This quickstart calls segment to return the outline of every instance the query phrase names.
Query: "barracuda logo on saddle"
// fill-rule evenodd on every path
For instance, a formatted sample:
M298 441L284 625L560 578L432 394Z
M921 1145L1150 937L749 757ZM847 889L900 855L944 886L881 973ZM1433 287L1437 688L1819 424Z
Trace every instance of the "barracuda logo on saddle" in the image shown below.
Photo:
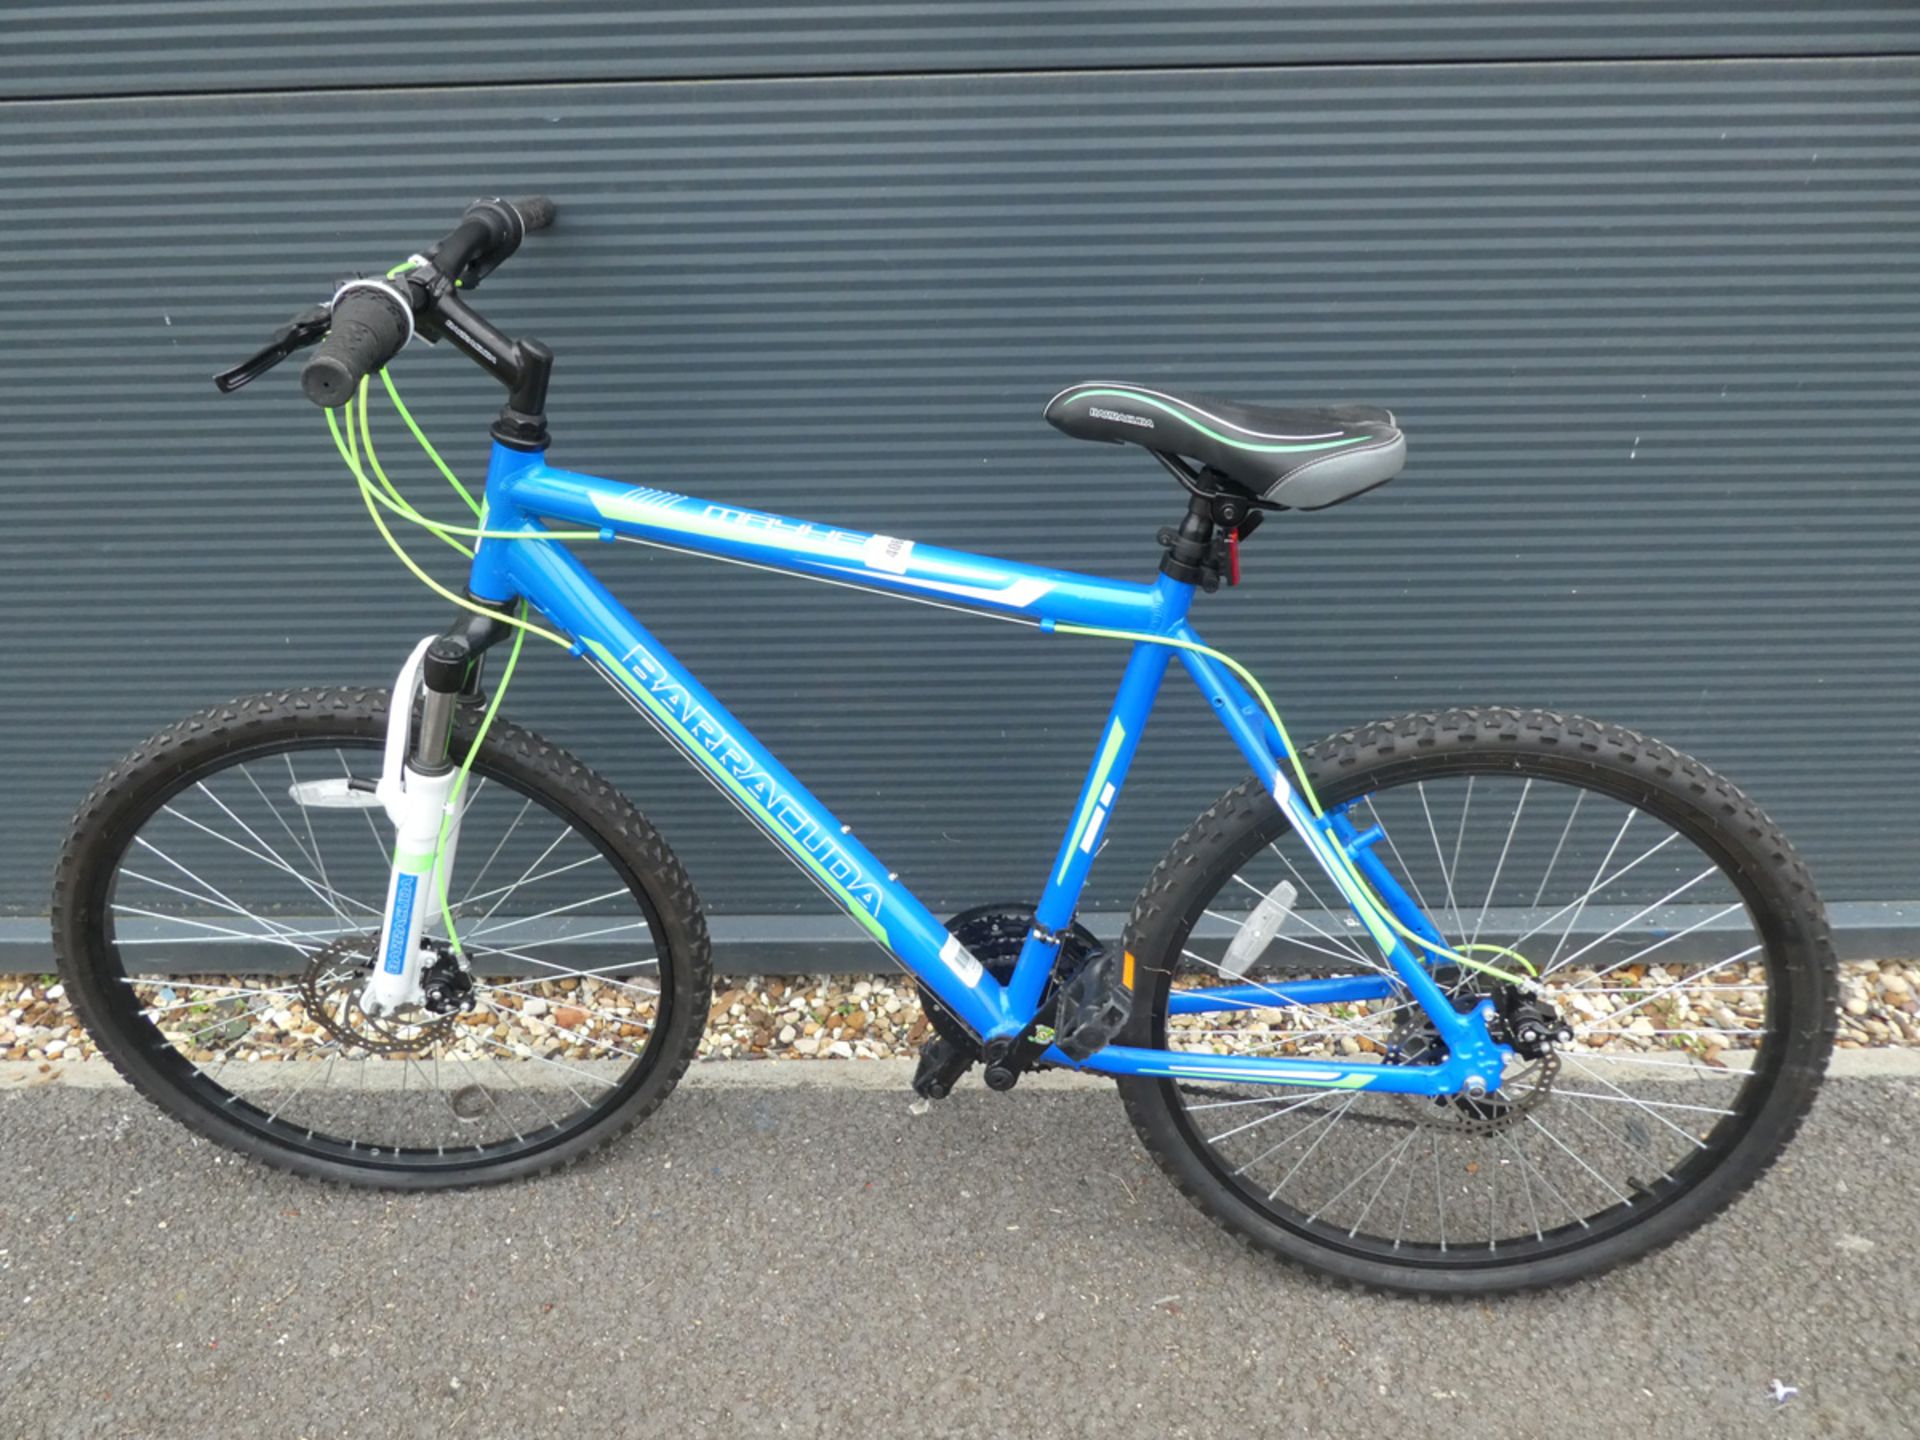
M841 849L830 830L824 828L741 747L700 701L666 671L664 665L638 644L620 661L604 645L588 640L591 649L657 719L688 742L722 786L794 848L808 870L821 880L883 944L887 937L878 922L882 900L880 889Z

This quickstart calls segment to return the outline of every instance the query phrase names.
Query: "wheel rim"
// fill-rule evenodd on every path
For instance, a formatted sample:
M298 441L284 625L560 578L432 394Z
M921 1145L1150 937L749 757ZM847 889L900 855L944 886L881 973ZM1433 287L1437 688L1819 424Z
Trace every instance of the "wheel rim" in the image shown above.
M473 972L471 1008L450 1019L413 1009L380 1033L357 1012L358 968L377 940L392 833L382 811L338 803L339 781L378 778L379 742L357 735L267 742L195 765L138 808L88 910L101 1001L143 1061L223 1122L318 1159L392 1171L471 1169L559 1147L622 1107L649 1074L674 1001L662 974L661 920L623 859L581 820L499 765L478 761L463 799L462 834L448 899ZM336 795L314 795L318 780Z
M1165 1082L1175 1120L1214 1175L1262 1219L1323 1246L1401 1266L1464 1267L1533 1260L1594 1244L1680 1202L1739 1145L1764 1104L1781 1061L1782 943L1764 894L1698 818L1660 795L1602 772L1478 757L1424 758L1328 790L1329 811L1346 807L1357 828L1382 827L1375 852L1454 944L1491 943L1522 951L1539 967L1544 995L1573 1026L1576 1039L1544 1060L1515 1060L1490 1102ZM1222 984L1221 963L1245 916L1283 880L1297 890L1297 911L1250 978L1369 973L1382 967L1355 921L1323 903L1335 893L1276 815L1270 830L1221 863L1221 884L1185 929L1171 985ZM1348 1007L1278 1008L1161 1018L1158 1044L1213 1053L1309 1055L1391 1063L1419 1049L1424 1019L1398 983L1391 999ZM1448 986L1464 996L1491 983L1465 975Z

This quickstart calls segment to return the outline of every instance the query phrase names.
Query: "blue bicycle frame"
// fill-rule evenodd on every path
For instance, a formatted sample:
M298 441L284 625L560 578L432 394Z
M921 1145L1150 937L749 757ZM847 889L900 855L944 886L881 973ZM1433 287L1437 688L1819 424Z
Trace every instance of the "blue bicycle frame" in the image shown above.
M543 456L495 443L486 483L487 530L473 557L469 584L474 596L498 604L524 598L571 638L574 652L602 672L647 720L967 1026L986 1039L1019 1036L1034 1020L1067 928L1172 656L1179 660L1329 878L1370 930L1392 972L1173 991L1171 1012L1350 1003L1390 998L1397 979L1428 1014L1446 1046L1446 1059L1436 1066L1211 1055L1113 1045L1074 1067L1109 1074L1438 1095L1497 1085L1505 1053L1487 1034L1488 1002L1465 1014L1456 1011L1421 960L1356 897L1354 882L1333 851L1342 850L1406 928L1438 943L1441 935L1372 851L1380 830L1359 831L1343 810L1316 817L1288 780L1286 745L1261 706L1213 659L1186 646L1201 643L1187 618L1195 587L1163 575L1148 586L1021 564L709 502L550 467ZM498 531L541 535L545 519L597 528L602 541L625 540L798 575L1053 629L1062 623L1138 636L1014 971L1004 983L984 971L935 916L562 546L543 539L499 538ZM1073 1065L1056 1047L1043 1056L1049 1064Z

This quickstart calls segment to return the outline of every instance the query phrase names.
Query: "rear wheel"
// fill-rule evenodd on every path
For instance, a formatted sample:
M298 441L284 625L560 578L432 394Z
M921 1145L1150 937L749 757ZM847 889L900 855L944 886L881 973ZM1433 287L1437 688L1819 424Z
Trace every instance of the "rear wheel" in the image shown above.
M1542 998L1574 1034L1567 1044L1518 1047L1498 1088L1484 1100L1130 1079L1120 1086L1137 1131L1158 1162L1206 1212L1259 1246L1327 1276L1387 1289L1432 1294L1487 1293L1547 1285L1603 1270L1669 1242L1718 1213L1761 1174L1797 1128L1816 1091L1833 1037L1836 977L1825 917L1806 871L1775 826L1736 789L1695 761L1633 733L1546 712L1469 710L1414 716L1330 737L1303 756L1326 810L1344 809L1359 830L1382 827L1373 849L1454 946L1491 943L1521 952L1539 969ZM1433 1059L1437 1036L1397 979L1385 998L1335 1007L1272 1006L1168 1015L1174 989L1303 977L1377 973L1386 969L1263 788L1250 781L1215 804L1168 853L1135 906L1126 939L1141 972L1131 1042L1199 1053L1323 1057L1392 1065ZM1511 1011L1522 998L1482 975L1443 967L1435 971L1463 1009L1490 997ZM1262 901L1292 895L1291 918L1248 966Z
M388 698L385 691L308 690L253 697L202 712L155 736L107 775L82 807L61 858L52 910L61 975L100 1050L152 1101L211 1139L289 1170L350 1183L416 1188L487 1183L557 1167L627 1130L663 1101L692 1058L707 1013L710 961L705 924L687 876L647 822L612 786L539 737L497 719L477 757L464 796L457 864L447 890L468 968L444 948L427 977L440 1002L372 1019L357 1004L380 929L393 832L369 791L379 772ZM465 710L455 727L455 754L465 754L478 716Z

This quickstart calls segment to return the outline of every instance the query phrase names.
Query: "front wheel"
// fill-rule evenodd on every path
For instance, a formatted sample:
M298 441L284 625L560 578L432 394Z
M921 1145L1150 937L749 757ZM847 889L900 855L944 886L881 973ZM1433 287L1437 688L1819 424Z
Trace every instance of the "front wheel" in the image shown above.
M1302 756L1324 807L1379 835L1372 848L1452 946L1496 945L1528 957L1555 1022L1571 1028L1572 1041L1515 1051L1498 1088L1480 1100L1151 1080L1119 1082L1128 1111L1147 1149L1190 1198L1229 1229L1283 1258L1340 1281L1403 1292L1459 1295L1536 1288L1595 1273L1663 1246L1709 1219L1757 1180L1795 1131L1815 1095L1833 1039L1837 979L1825 915L1807 872L1777 828L1742 793L1696 761L1634 733L1551 712L1478 709L1411 716L1330 737ZM1172 847L1136 903L1125 937L1141 974L1129 1043L1200 1053L1335 1058L1386 1065L1437 1060L1438 1034L1368 941L1262 786L1251 782L1225 795ZM1394 981L1384 998L1336 1006L1273 1005L1168 1015L1174 990L1383 972ZM1479 972L1441 966L1434 972L1462 1010L1490 998L1510 1009L1523 999Z
M60 859L52 911L60 975L96 1045L138 1089L175 1117L221 1144L283 1168L341 1182L413 1189L486 1183L551 1170L626 1131L663 1101L692 1058L707 1014L710 954L704 920L685 872L648 823L615 789L561 750L501 719L490 728L463 794L457 860L446 893L464 958L443 942L429 974L435 1001L374 1018L359 1005L381 926L393 832L371 791L380 770L388 701L386 691L303 690L251 697L195 714L150 740L106 775L81 808ZM453 733L454 754L467 753L479 715L464 706Z

